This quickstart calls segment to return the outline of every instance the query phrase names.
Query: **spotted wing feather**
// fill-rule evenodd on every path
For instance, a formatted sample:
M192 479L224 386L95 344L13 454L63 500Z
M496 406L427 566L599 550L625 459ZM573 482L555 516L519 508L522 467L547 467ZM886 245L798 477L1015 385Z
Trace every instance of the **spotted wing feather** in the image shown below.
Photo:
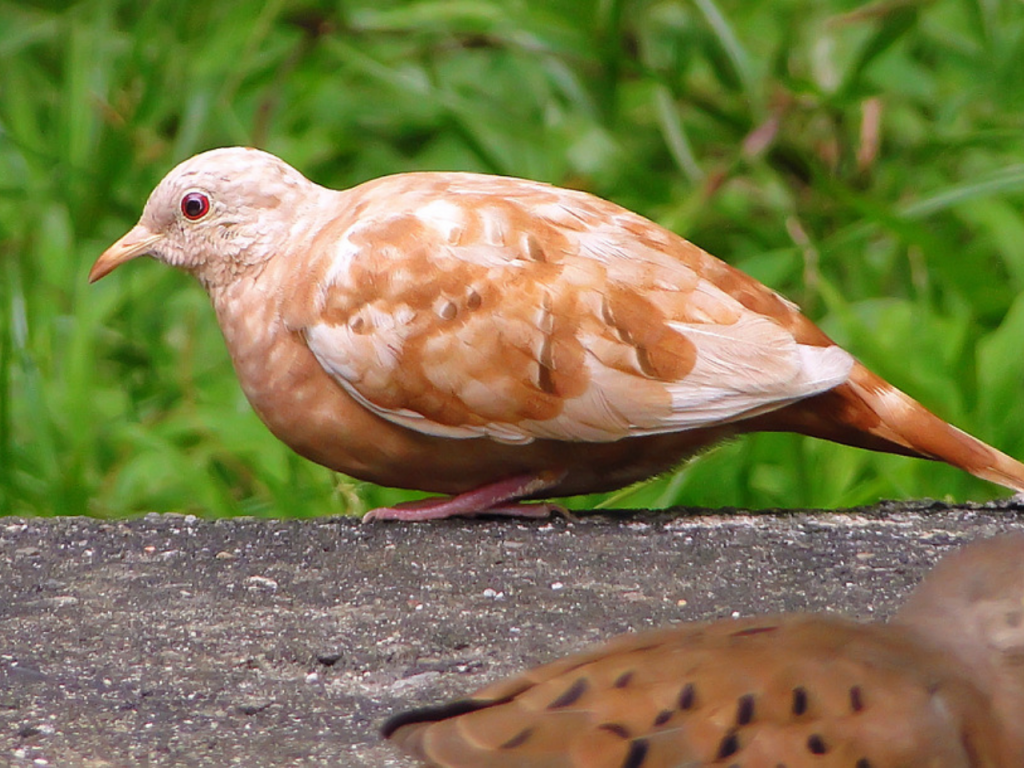
M917 643L912 635L834 618L768 617L623 636L593 651L569 657L483 689L469 699L443 708L406 713L385 727L385 735L429 765L450 768L493 768L504 766L563 768L693 768L740 765L750 768L892 768L976 768L999 765L1004 746L988 702L950 657Z

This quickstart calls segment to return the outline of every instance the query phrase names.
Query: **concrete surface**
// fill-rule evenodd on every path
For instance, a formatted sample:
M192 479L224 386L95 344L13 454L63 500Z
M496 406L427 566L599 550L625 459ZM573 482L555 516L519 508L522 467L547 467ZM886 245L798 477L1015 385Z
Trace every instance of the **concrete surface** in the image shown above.
M609 514L549 522L469 521L422 525L374 524L336 518L302 521L241 519L213 521L167 515L115 522L76 518L0 520L0 763L16 766L410 766L377 737L377 728L389 713L466 693L493 679L625 631L673 622L788 610L838 610L867 619L887 617L940 554L971 539L1024 526L1024 510L1010 505L959 507L919 503L833 513L757 513L690 511Z

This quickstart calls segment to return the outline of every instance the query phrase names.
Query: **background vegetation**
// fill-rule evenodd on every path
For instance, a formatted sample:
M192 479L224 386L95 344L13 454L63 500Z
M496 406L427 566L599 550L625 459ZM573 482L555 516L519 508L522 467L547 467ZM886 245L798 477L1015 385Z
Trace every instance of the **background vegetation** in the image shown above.
M844 0L468 0L202 3L89 0L73 4L0 2L0 513L120 516L145 511L299 516L362 509L406 494L360 485L296 458L268 434L243 400L203 291L182 274L150 263L135 264L91 288L84 279L95 256L134 222L151 188L172 165L217 144L252 144L279 154L320 183L343 188L383 174L420 169L464 169L529 177L586 189L652 217L785 293L868 365L952 421L1018 457L1024 453L1024 4L1008 0L886 0L868 5ZM732 442L667 477L604 502L613 505L851 505L889 497L987 498L998 489L932 463L878 455L791 436L763 435Z

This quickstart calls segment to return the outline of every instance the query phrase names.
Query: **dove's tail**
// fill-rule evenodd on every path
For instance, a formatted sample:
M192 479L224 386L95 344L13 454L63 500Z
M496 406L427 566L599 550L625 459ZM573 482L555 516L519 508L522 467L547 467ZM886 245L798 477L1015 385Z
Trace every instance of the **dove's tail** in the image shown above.
M762 417L767 430L787 430L867 449L942 461L978 477L1024 494L1024 464L945 422L916 401L861 365L856 363L847 382L821 394Z

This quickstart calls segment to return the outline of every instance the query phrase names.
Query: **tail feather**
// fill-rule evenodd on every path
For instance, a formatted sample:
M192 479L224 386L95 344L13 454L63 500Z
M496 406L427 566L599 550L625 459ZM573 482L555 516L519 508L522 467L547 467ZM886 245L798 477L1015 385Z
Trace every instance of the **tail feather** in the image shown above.
M1024 464L947 423L916 401L858 363L854 368L847 382L827 392L763 417L765 423L757 427L769 431L793 431L858 447L945 462L978 477L1024 494Z

